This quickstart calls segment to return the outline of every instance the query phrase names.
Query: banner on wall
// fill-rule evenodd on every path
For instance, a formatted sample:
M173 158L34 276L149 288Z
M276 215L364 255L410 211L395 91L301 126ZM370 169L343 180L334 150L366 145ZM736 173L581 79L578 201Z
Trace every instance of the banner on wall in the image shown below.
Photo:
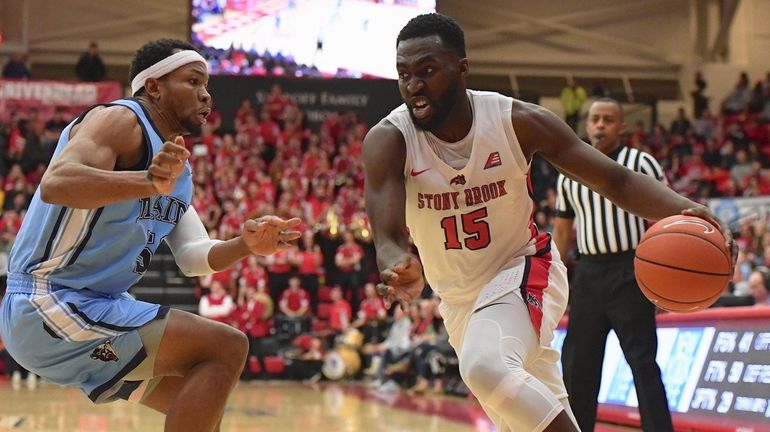
M106 103L122 97L122 88L119 82L80 83L74 82L33 80L0 80L0 117L4 121L14 112L35 109L39 111L42 117L47 117L57 107L62 107L74 115L89 106L100 103Z
M746 221L751 222L764 221L770 224L770 196L762 196L760 197L739 197L717 198L708 200L707 204L720 219L730 224L733 229L738 229L741 222Z
M286 78L276 77L217 76L210 76L209 89L216 106L222 115L224 130L232 129L235 112L244 99L250 99L258 111L263 106L274 84L279 84L284 95L288 95L305 113L308 125L312 128L319 126L330 113L354 111L362 120L371 126L377 123L393 109L402 103L396 81L392 80Z

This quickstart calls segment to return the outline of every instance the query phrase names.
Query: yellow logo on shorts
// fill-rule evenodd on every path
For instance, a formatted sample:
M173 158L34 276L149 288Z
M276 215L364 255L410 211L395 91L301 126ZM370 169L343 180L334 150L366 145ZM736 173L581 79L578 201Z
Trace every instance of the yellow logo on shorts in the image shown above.
M98 346L91 354L90 358L94 360L100 360L106 362L113 361L118 362L119 360L116 349L112 345L110 341L108 341Z

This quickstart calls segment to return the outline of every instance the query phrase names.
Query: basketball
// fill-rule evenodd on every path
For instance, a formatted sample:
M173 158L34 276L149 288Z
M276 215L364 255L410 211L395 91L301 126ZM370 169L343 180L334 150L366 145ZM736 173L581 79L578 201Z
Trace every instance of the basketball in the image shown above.
M675 215L659 221L645 232L636 250L634 265L636 279L643 294L653 303L662 309L673 312L694 312L711 306L722 294L731 277L731 256L725 244L725 239L719 230L703 219L691 216Z

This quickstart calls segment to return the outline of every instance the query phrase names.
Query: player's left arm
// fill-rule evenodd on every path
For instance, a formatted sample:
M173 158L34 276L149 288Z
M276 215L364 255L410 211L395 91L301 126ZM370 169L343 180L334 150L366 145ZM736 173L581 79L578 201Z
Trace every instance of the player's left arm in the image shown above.
M523 151L526 157L530 158L536 153L540 154L566 176L585 185L608 199L623 209L643 218L656 221L672 215L683 214L700 217L710 222L719 228L725 236L729 247L732 240L731 231L706 207L696 203L678 194L656 179L628 169L581 140L561 119L545 108L530 104L514 101L512 112L512 122Z
M195 208L190 206L182 217L179 222L166 239L178 265L184 274L188 276L197 276L224 270L243 258L251 254L268 255L282 249L290 248L290 241L295 240L300 237L300 233L291 229L299 224L299 219L284 220L275 216L267 216L254 220L249 220L244 223L242 235L226 241L210 239L206 230Z

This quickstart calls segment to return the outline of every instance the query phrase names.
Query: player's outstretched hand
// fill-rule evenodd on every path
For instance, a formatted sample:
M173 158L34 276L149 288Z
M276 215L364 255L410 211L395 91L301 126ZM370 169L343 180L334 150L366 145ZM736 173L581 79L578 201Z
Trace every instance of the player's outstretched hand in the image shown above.
M724 237L726 242L726 246L729 251L731 251L733 267L733 270L737 261L738 252L738 248L737 244L734 240L730 227L722 221L706 206L698 206L681 211L683 215L698 217L707 221L720 230Z
M424 287L423 270L421 263L413 254L405 254L397 263L382 271L380 274L381 283L377 285L377 291L379 295L383 296L385 307L389 309L394 302L400 302L404 312L408 313L409 303L419 297Z
M252 253L259 255L269 255L279 250L284 250L291 247L290 242L301 237L301 232L291 229L297 227L300 223L300 218L295 218L284 220L278 216L268 215L255 219L251 219L246 221L243 228L242 237L246 245Z
M176 179L182 174L185 164L191 153L185 148L183 137L178 136L172 141L166 141L159 151L153 158L147 174L148 179L152 182L153 186L159 195L168 195L174 190Z

